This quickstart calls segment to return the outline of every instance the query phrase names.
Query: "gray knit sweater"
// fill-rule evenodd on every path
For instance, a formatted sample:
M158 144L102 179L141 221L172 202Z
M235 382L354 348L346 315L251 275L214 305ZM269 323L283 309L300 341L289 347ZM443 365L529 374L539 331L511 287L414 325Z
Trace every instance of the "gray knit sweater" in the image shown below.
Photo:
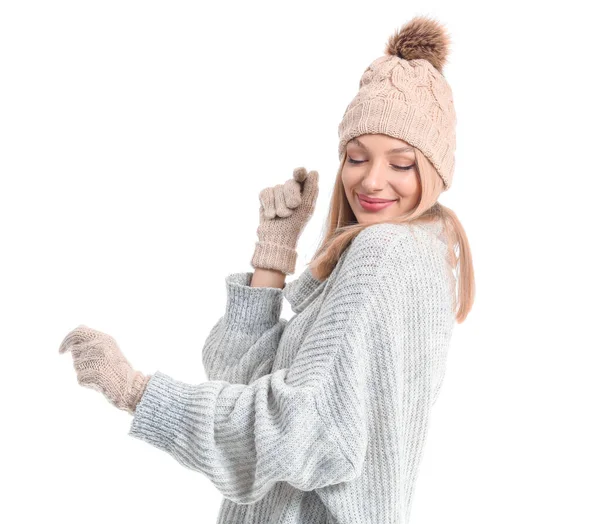
M446 261L447 250L439 223L427 225L381 224L366 227L347 247L330 276L320 283L307 268L284 288L250 287L252 272L233 273L226 277L227 300L226 311L209 333L202 356L208 381L192 384L181 382L159 371L152 376L134 414L129 434L167 452L182 465L207 476L223 496L217 524L408 524L413 494L433 406L443 379L447 353L455 320L452 307L454 278ZM295 315L289 320L280 318L283 297L287 299Z

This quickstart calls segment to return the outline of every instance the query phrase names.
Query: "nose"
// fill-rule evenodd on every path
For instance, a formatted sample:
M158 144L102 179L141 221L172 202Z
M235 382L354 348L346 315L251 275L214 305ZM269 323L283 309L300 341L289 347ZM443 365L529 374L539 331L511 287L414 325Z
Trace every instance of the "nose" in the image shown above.
M375 192L380 191L385 187L386 183L385 160L383 159L373 161L364 174L362 181L362 185L366 192Z

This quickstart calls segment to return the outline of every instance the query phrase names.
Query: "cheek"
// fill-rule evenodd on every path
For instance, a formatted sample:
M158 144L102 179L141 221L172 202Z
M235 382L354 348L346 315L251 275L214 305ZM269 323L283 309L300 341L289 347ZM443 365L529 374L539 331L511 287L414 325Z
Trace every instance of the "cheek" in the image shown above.
M417 175L415 174L397 181L392 185L395 191L400 195L406 198L410 197L414 195L419 191L419 187Z
M351 171L344 169L341 175L342 182L346 190L347 191L351 191L353 187L355 187L360 181L360 175L356 174L352 174Z

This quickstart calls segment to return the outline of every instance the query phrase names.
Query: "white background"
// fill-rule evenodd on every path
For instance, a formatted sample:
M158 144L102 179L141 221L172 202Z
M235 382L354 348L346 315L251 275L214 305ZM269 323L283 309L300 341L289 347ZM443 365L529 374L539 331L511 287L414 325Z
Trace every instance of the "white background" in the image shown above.
M415 15L431 15L446 25L454 41L445 74L453 90L458 120L454 185L439 200L457 213L470 238L476 277L476 301L466 322L455 327L445 382L435 407L414 500L411 523L600 523L598 333L598 101L596 20L583 2L568 2L559 9L540 2L237 2L18 1L0 3L0 169L2 412L2 523L215 522L222 496L205 476L184 468L165 453L127 435L133 417L111 406L100 393L78 385L70 354L57 354L63 335L81 323L111 334L135 367L147 373L159 370L188 383L206 380L201 361L202 343L225 309L225 277L231 272L250 271L261 188L286 181L298 165L319 170L321 183L316 212L300 240L297 276L317 247L337 170L337 126L367 64L382 54L389 34ZM285 301L283 317L292 316Z

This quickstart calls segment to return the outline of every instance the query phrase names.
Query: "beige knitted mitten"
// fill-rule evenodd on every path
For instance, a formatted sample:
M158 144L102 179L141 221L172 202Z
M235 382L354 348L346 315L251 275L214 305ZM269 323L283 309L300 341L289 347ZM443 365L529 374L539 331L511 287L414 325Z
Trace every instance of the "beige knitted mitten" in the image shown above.
M83 325L79 326L67 334L60 346L59 353L63 353L70 350L72 354L78 382L81 385L102 392L114 406L133 414L151 376L135 371L122 353L115 340L111 336Z
M314 211L318 192L318 171L307 172L303 166L293 170L293 178L289 179L285 183L263 189L259 195L260 205L260 221L257 231L258 239L251 262L252 267L278 270L288 275L294 273L297 257L296 247L300 235Z

